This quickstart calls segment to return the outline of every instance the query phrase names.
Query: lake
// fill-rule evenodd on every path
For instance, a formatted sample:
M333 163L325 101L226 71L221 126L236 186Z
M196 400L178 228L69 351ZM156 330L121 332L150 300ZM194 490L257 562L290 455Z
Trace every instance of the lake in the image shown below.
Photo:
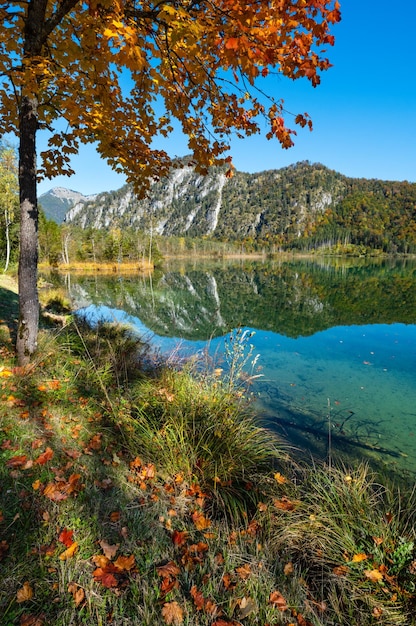
M175 261L149 276L67 276L66 280L72 301L89 315L130 323L160 351L184 356L209 351L220 367L226 367L223 354L233 328L255 333L248 340L257 359L251 388L262 420L298 449L321 458L340 455L346 459L367 459L374 465L387 471L413 476L416 470L416 262L409 260L383 260L370 262L363 260L317 259L304 261L266 262L243 260L236 262Z

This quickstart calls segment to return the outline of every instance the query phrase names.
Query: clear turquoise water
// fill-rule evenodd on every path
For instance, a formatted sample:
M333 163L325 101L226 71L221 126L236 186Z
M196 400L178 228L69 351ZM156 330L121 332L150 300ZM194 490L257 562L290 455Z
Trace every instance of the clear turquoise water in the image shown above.
M92 316L128 322L157 349L166 354L173 351L184 356L208 351L225 370L224 351L231 329L239 327L252 331L253 355L259 354L255 374L261 374L250 387L263 420L285 438L288 443L306 454L341 456L345 459L367 459L374 464L396 472L416 474L416 265L399 266L322 268L314 266L236 268L232 266L170 270L154 280L116 278L111 281L87 280L77 285L72 278L75 299L90 306L87 310Z

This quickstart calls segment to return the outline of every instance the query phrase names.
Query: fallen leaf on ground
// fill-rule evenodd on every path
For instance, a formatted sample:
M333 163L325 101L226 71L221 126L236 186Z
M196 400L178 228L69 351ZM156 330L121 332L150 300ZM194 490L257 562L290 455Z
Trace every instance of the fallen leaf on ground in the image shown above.
M175 546L181 546L185 544L188 536L188 531L180 531L174 530L172 534L172 540Z
M379 582L383 579L383 575L379 570L375 569L371 570L364 570L364 573L367 578L372 582Z
M280 499L275 499L274 501L274 505L277 509L287 511L293 511L299 503L299 502L295 501L291 501L291 500L284 496Z
M109 560L106 556L99 554L101 555L94 555L91 560L92 560L95 565L99 568L103 568L107 566L110 561Z
M197 511L193 511L195 512L192 515L192 519L197 530L203 530L211 526L211 521L203 515L204 514Z
M53 458L54 454L53 450L51 448L47 447L45 451L34 461L34 464L41 465L43 465Z
M249 563L235 569L240 579L245 580L250 576L252 572Z
M73 597L75 604L77 607L83 602L85 598L85 594L84 589L77 584L72 582L68 584L68 591Z
M118 586L118 582L113 573L117 573L117 569L111 563L104 568L100 568L96 569L93 573L94 580L101 583L104 587L109 588Z
M13 468L20 467L26 463L27 461L27 456L25 455L19 455L9 459L6 463L6 467Z
M352 559L352 562L360 562L368 559L368 555L364 553L357 553L359 554L355 554Z
M98 542L102 549L106 557L111 560L114 557L118 550L120 544L116 544L112 545L108 544L108 542L104 540L101 540Z
M115 566L120 570L130 571L134 566L135 564L135 557L133 554L129 556L119 556L115 562L114 561L114 566Z
M80 545L76 542L74 542L59 556L60 560L66 560L74 555L78 549L78 545Z
M33 596L33 589L28 581L26 581L21 588L17 591L16 598L17 602L20 603L30 600Z
M276 591L271 592L270 596L269 597L269 603L271 604L277 608L281 611L286 611L288 608L287 603L285 599L280 592L276 590Z
M61 532L58 537L58 540L62 543L67 547L69 547L74 543L73 536L74 531L73 530L69 530L65 528Z
M202 593L202 592L197 589L196 585L193 585L190 592L194 602L194 604L197 610L202 610L204 607L205 603L205 599Z
M176 577L180 572L181 571L179 567L172 561L171 561L167 563L156 567L156 570L159 576L166 577Z
M238 619L245 619L249 614L256 612L257 614L258 608L256 603L253 598L248 597L248 598L244 596L239 602L239 606Z
M175 601L171 602L165 603L162 609L162 616L164 620L167 625L179 625L183 623L183 610L181 606Z
M287 480L280 472L278 472L274 474L274 478L278 484L284 484L288 481Z

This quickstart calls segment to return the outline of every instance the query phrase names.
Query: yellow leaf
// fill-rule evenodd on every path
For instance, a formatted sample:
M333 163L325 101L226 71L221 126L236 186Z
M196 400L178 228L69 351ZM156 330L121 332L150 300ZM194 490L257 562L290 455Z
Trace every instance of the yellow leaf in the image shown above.
M354 555L352 559L352 562L360 562L366 560L367 560L368 556L364 553L358 553Z
M383 575L382 574L379 570L375 569L371 570L365 570L364 573L367 578L372 582L379 582L383 579Z
M60 560L67 560L67 559L72 557L78 549L78 542L74 542L72 545L59 556Z
M282 475L278 472L274 475L274 478L278 484L283 484L287 482L287 479Z
M16 596L16 598L17 602L21 603L29 600L32 599L33 595L33 590L29 582L27 580L23 585L23 587L18 590Z

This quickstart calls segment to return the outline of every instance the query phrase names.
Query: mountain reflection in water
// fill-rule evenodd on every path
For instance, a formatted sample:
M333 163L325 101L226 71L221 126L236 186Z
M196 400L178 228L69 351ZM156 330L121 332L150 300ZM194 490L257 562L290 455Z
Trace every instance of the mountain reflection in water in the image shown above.
M140 332L152 335L152 343L165 351L171 350L178 340L182 340L181 349L188 354L208 347L220 360L227 334L238 326L256 331L252 341L262 367L262 376L252 387L265 420L294 445L304 450L324 456L327 451L330 431L332 448L358 458L364 457L398 471L416 471L416 453L413 442L416 435L416 263L408 260L369 262L362 261L321 260L313 262L263 262L172 263L150 276L70 276L70 296L79 308L93 305L92 313L134 323Z

